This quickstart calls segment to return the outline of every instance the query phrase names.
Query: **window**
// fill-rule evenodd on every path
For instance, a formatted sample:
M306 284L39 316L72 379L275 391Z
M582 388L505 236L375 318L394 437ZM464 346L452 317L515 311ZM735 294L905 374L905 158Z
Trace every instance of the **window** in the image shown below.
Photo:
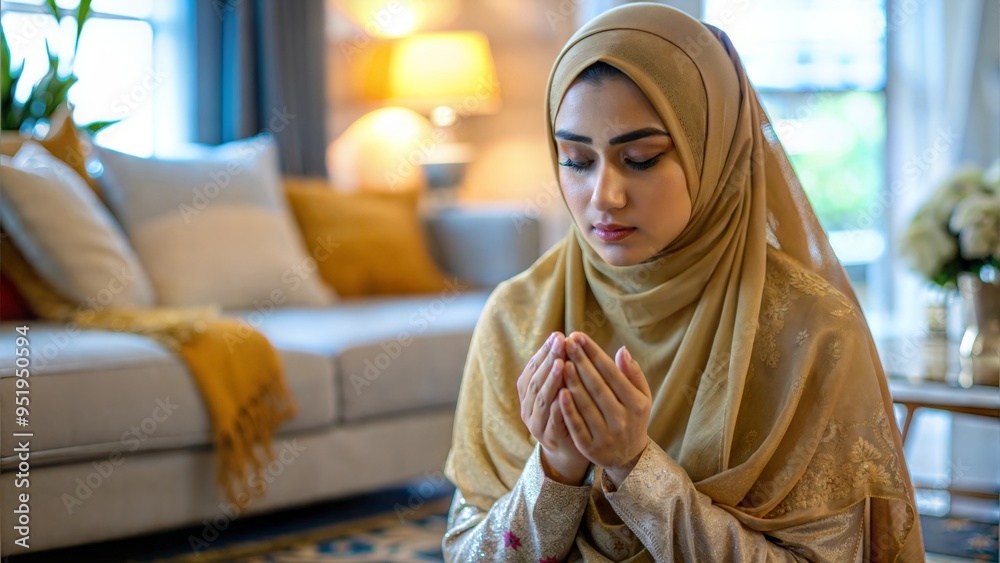
M151 0L92 0L92 13L82 31L74 67L79 80L69 91L68 97L74 108L74 120L79 124L108 120L121 120L97 134L96 141L110 148L141 156L176 147L188 138L186 122L178 116L190 115L180 106L186 98L176 90L183 83L180 62L182 55L181 24L185 2L155 2ZM54 54L66 55L71 52L76 33L75 12L80 0L57 0L61 18L57 24L43 0L21 0L3 3L2 22L11 51L12 67L24 62L24 70L14 98L22 101L27 98L29 88L42 76L46 68L46 41L50 44ZM60 60L60 71L64 72L70 61Z
M870 321L886 316L882 304L888 292L885 217L881 200L886 192L886 59L886 0L772 0L764 3L745 0L705 0L705 20L727 32L743 59L749 77L760 93L764 106L840 261L846 268Z

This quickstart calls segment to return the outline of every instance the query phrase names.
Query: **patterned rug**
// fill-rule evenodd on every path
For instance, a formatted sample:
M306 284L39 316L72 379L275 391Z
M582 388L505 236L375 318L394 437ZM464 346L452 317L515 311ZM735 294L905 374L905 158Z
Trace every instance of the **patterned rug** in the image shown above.
M439 498L403 515L398 512L313 530L292 536L257 542L250 542L207 552L199 555L165 560L171 563L230 561L245 563L340 562L422 563L443 561L441 541L446 529L446 514L451 498Z
M441 540L446 528L446 512L449 499L444 498L427 505L420 515L403 519L395 515L387 515L362 521L315 531L302 536L244 545L216 551L196 559L185 559L172 561L237 561L246 563L340 562L421 563L442 561ZM921 516L922 527L928 552L928 563L997 562L997 525L980 523L967 520Z
M441 540L446 528L446 512L449 498L427 504L426 514L404 520L394 515L387 515L365 521L313 531L307 536L243 545L206 554L197 559L185 559L172 561L237 561L245 563L343 562L388 563L422 563L442 561ZM928 551L928 563L997 562L997 526L964 520L921 516L922 526Z
M941 559L945 561L969 561L998 562L998 524L981 523L965 519L936 517L921 515L921 527L924 538L924 543L928 552L959 559Z
M193 552L188 539L203 532L200 527L174 530L148 536L9 558L10 563L32 563L36 561L124 562L155 561L168 563L245 562L310 562L421 563L442 561L441 541L446 525L446 514L453 488L437 479L416 482L410 486L234 521L231 526L205 549ZM959 563L973 561L998 561L997 525L922 515L921 520L929 563Z

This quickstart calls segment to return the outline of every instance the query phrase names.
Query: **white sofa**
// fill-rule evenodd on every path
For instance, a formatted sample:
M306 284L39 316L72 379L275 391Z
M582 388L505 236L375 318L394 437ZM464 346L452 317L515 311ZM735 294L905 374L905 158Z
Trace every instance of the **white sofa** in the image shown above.
M0 325L0 489L3 556L34 552L210 522L201 540L208 545L231 518L382 488L440 472L450 441L454 406L473 328L492 286L528 267L539 255L539 224L534 218L507 210L452 208L427 214L425 223L432 252L443 269L469 284L435 295L345 300L329 308L233 311L264 332L281 353L287 382L299 406L298 415L281 428L273 443L277 459L267 468L268 492L241 511L227 502L215 483L215 462L208 416L186 366L161 345L138 335L94 331L70 332L64 325L27 321L30 352L30 428L15 427L15 324ZM29 551L15 544L19 494L29 493ZM19 487L19 440L13 432L30 431L28 488Z

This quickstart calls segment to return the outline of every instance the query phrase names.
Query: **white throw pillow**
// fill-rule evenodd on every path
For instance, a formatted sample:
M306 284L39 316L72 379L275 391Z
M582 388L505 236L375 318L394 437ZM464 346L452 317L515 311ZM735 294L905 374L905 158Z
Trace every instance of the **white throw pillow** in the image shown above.
M180 159L141 158L98 147L98 157L104 168L104 183L108 201L118 215L154 285L160 304L171 306L221 305L224 309L274 305L324 306L332 303L335 294L324 285L294 223L283 194L276 144L271 136L265 134L215 147L204 147L199 156Z
M34 142L25 142L13 157L0 157L0 174L2 178L0 217L7 232L26 259L40 276L64 297L88 309L98 311L108 308L139 308L152 306L155 301L153 287L128 241L108 211L76 172Z

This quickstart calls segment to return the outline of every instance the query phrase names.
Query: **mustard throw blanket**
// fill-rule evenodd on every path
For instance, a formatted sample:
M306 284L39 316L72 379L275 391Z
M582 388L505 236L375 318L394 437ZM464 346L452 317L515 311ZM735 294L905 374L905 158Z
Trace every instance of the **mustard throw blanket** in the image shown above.
M231 501L245 507L252 496L263 492L265 480L261 478L267 463L274 458L270 443L273 432L285 420L294 415L296 406L285 384L277 352L263 335L238 321L220 318L214 308L188 309L109 310L98 312L78 308L55 292L35 272L7 237L3 237L0 247L4 271L38 315L45 319L74 324L84 328L110 330L144 335L162 343L180 355L186 363L203 397L212 422L214 444L218 454L217 482Z

